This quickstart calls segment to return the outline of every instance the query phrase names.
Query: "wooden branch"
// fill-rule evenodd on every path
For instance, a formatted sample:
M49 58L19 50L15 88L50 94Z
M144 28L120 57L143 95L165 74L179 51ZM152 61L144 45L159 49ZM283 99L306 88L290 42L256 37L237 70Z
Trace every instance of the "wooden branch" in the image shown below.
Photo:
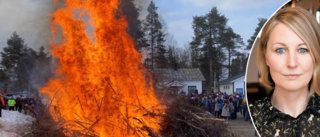
M102 97L100 103L99 108L101 108L103 104L102 105L104 98L105 97Z
M90 119L85 116L83 116L81 117L83 118L84 118L89 121L91 122L95 122L94 121ZM81 118L76 112L75 114L80 118Z
M98 118L89 128L88 132L85 134L87 135L89 131L91 131L96 132L93 130L94 124L95 126L97 122L98 123L100 120L100 118Z
M128 113L127 102L126 104L126 113L127 127L127 134L131 133L130 132L130 128L129 119Z
M138 127L137 130L136 130L138 135L141 136L145 137L146 135L142 132L144 131L141 131ZM138 134L139 133L141 134Z
M82 124L83 122L78 121L74 121L75 123L79 125L85 129L88 128L86 126Z
M129 73L128 72L128 77L129 77L135 89L136 97L138 101L139 105L140 107L141 105L141 104L137 91L137 89L133 80Z
M113 91L114 93L118 94L112 86L108 79L106 77L105 79L106 81L110 87Z
M183 109L180 110L186 113L188 113L192 115L198 119L201 120L209 120L222 121L226 121L224 119L214 118L207 118L199 116L196 114L190 111L188 111L188 112Z
M83 124L90 125L92 124L85 122L81 121L77 121ZM90 122L91 122L91 121L90 120ZM93 123L93 122L92 121L92 123Z
M88 106L87 99L87 97L85 93L84 95L86 103L86 106Z
M196 126L189 122L188 121L177 118L176 120L183 122L192 127L203 132L205 132L205 130Z
M38 117L38 116L34 109L32 108L27 104L25 104L25 107L29 109L36 117L37 119Z
M86 114L83 109L81 102L78 95L77 96L77 97L81 107L83 113Z
M126 104L127 103L123 101L115 98L114 97L110 97L113 99L122 103ZM127 104L130 105L141 109L141 106L139 106L132 104Z
M96 98L95 97L95 102L98 107L98 111L100 111L100 107L98 103Z
M63 86L61 86L55 93L51 100L49 106L48 104L44 110L45 113L47 109L50 105L51 106L52 103L55 97L59 90L60 91L61 90Z
M127 130L114 124L107 121L105 122L116 127L124 131L125 132Z

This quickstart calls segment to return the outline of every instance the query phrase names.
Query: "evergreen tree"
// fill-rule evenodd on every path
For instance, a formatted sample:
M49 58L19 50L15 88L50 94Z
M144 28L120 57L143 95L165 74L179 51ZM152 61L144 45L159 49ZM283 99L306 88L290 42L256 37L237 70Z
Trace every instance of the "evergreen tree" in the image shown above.
M146 66L149 68L161 67L165 67L167 62L166 59L165 54L166 52L164 43L165 41L165 35L162 29L162 25L159 18L159 13L158 15L157 10L158 6L157 8L152 0L150 4L147 9L148 13L145 20L143 24L144 40L145 46L150 52L147 57L145 61Z
M43 87L46 82L51 78L54 76L54 72L55 68L53 62L52 56L48 53L45 52L45 50L44 46L42 46L39 48L39 52L37 52L35 58L33 59L34 61L33 67L29 73L30 89L32 91L38 91L39 89L39 88Z
M167 58L168 62L168 66L169 68L176 67L174 66L178 64L178 56L176 52L176 50L174 46L173 44L173 46L169 45L168 50L168 57Z
M168 61L168 67L171 68L177 67L182 68L187 68L191 66L190 55L189 48L185 47L185 48L176 47L173 45L174 46L169 45L168 51L168 55L167 59Z
M242 38L237 34L233 32L232 28L228 27L222 34L221 43L222 41L222 47L225 47L227 52L228 60L228 77L231 77L231 60L232 56L234 56L238 53L236 49L240 48L242 44L243 46L244 44ZM240 45L237 45L238 44Z
M193 24L192 26L194 30L194 35L193 40L190 44L191 51L191 55L192 59L191 58L192 66L195 67L200 66L202 72L206 78L207 82L207 88L210 92L212 87L217 87L217 83L223 76L227 67L229 75L231 75L231 62L232 56L236 55L237 51L236 49L240 47L243 43L242 38L237 34L233 32L232 28L227 26L227 18L219 13L216 7L213 7L209 13L203 16L195 16L193 19ZM228 58L228 65L226 68L225 62Z
M186 46L183 48L177 48L178 56L178 66L182 68L187 68L191 67L191 60L190 49Z
M7 77L4 70L3 69L2 67L0 70L0 81L7 83L5 82L7 79Z
M251 49L253 45L256 38L256 37L265 23L266 23L267 19L263 18L258 18L259 22L257 28L256 26L255 31L253 35L254 36L249 37L251 38L247 40L247 42L248 44L246 49L249 50Z
M225 60L225 56L222 49L222 35L224 31L225 33L227 20L225 16L218 13L217 7L213 7L209 13L204 16L195 16L193 19L193 24L192 26L194 30L194 34L193 41L190 43L192 51L192 57L197 59L193 59L192 62L193 65L198 65L194 62L199 61L200 66L203 73L207 80L207 87L210 92L212 86L216 86L216 82L218 82L222 74L223 61Z
M39 52L37 52L31 48L27 48L23 54L22 58L20 59L18 64L17 71L16 71L20 81L18 82L21 84L20 91L36 92L40 89L39 88L43 87L46 82L53 76L54 68L52 62L52 58L49 54L45 52L45 49L42 45L39 49Z
M18 61L18 63L15 72L18 78L17 81L18 79L19 86L18 90L19 92L28 91L34 91L31 86L32 85L32 81L30 81L30 77L32 73L31 73L33 69L35 66L35 62L37 62L36 57L37 59L37 53L31 48L26 47L26 50L25 48L21 57Z
M2 56L1 64L3 67L3 69L0 69L0 80L4 80L6 85L10 88L15 92L24 92L22 91L37 92L41 86L42 88L44 84L50 77L54 76L53 75L52 58L43 50L45 50L43 46L40 46L39 53L35 51L31 48L24 44L24 41L15 31L12 36L8 39L7 44L8 46L3 48L3 52L1 52L1 58Z
M21 82L23 81L22 77L19 73L19 69L18 68L22 62L21 63L21 58L26 54L24 54L27 49L27 47L24 43L24 41L15 31L12 36L7 40L7 44L8 46L3 48L3 52L0 53L2 58L1 63L1 64L4 68L4 72L5 72L7 78L6 82L8 83L12 83L11 87L12 87L14 91L21 90L22 90L22 84Z
M230 77L236 75L240 73L242 73L246 71L247 58L245 54L237 52L236 55L237 57L233 59L232 60L230 71Z
M198 68L200 66L200 62L199 62L201 54L200 49L198 47L199 44L195 43L190 43L191 57L191 66L195 68Z

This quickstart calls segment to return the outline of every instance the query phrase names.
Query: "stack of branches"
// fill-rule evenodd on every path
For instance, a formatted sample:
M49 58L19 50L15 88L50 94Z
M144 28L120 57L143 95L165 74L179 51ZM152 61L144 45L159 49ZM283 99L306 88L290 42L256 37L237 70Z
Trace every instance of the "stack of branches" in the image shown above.
M208 112L196 106L189 104L184 98L180 97L173 97L170 95L163 95L159 98L162 98L162 104L166 106L165 113L158 113L150 112L141 106L134 106L135 107L139 107L140 110L145 110L145 115L156 117L162 117L163 121L161 124L162 129L160 131L160 135L156 133L141 120L139 118L131 117L131 119L134 119L138 122L142 123L144 126L138 129L132 125L129 124L129 119L124 113L123 116L124 122L128 123L127 129L124 129L124 132L133 133L129 131L134 130L133 134L140 136L152 136L154 137L159 136L172 137L170 136L179 137L186 137L190 136L191 137L195 136L200 137L239 137L229 130L223 119L218 119L214 117ZM95 137L99 136L93 129L94 125L99 122L99 119L93 120L87 120L92 122L76 121L73 122L79 127L83 127L83 131L72 131L66 127L71 126L76 126L74 125L70 125L70 121L66 121L61 118L60 122L55 121L49 112L48 109L49 106L40 105L37 109L41 111L40 115L36 115L36 119L33 124L32 128L32 132L24 137L33 137L37 136L48 137L55 137L76 136ZM139 134L139 131L147 131L148 134ZM53 106L58 114L59 112L59 108ZM124 104L128 107L133 107L129 104ZM118 101L125 103L119 99ZM81 119L86 119L85 117Z
M235 134L229 130L227 124L225 124L223 119L218 119L214 117L208 112L200 108L190 104L182 97L167 97L166 101L167 102L167 108L162 125L163 129L161 131L162 136L187 137L195 137L193 136L202 137L239 137L239 135Z
M61 116L58 121L54 120L52 116L49 112L47 108L48 107L39 106L35 109L40 112L39 114L33 113L36 119L33 123L31 129L32 129L30 133L24 136L25 137L40 137L38 136L45 137L65 137L69 136L76 137L98 137L97 133L93 130L94 124L98 123L99 119L89 123L88 122L78 121L71 122L65 121ZM83 129L81 130L72 130L67 127L72 127L70 126L75 126L80 127ZM59 109L58 107L54 107L56 111L56 113L59 113ZM34 109L29 111L34 111L35 113ZM72 123L76 123L74 124L72 125Z
M48 106L40 105L36 107L36 108L39 113L37 114L35 109L28 107L35 117L36 119L32 125L32 131L28 134L23 137L39 137L37 136L46 137L65 137L69 136L74 137L99 137L99 134L93 129L96 124L101 120L98 118L94 120L88 118L84 116L77 115L80 120L70 121L66 121L61 117L59 109L61 109L57 106ZM142 119L135 117L130 117L129 118L127 114L123 114L122 118L124 123L127 123L127 129L123 129L124 135L148 136L156 137L160 135L155 132L152 128L148 127L146 123ZM134 107L140 110L145 112L143 116L159 117L163 114L158 114L149 111L143 107L130 104L126 104L126 103L120 100L115 100L119 102L125 103L126 107ZM49 107L53 107L57 115L56 116L60 116L60 118L58 117L58 121L54 120L48 109ZM133 120L143 125L142 127L138 127L130 124L129 120ZM78 127L77 131L72 129L67 127ZM108 124L116 126L111 123Z
M35 110L30 107L28 107L35 117L35 119L32 124L31 131L30 133L24 136L25 137L40 137L38 136L45 137L66 137L65 133L64 135L64 131L63 124L64 126L65 122L56 122L51 115L46 109L43 105L40 105L36 107L37 112L41 112L39 113L35 113Z

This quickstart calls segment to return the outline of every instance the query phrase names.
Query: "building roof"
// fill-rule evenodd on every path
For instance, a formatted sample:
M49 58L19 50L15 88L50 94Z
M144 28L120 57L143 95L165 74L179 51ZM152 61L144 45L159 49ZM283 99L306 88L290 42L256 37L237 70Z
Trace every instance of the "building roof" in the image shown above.
M176 69L170 68L160 68L158 69L154 69L156 76L159 80L166 81L205 81L205 79L199 68L179 68L175 70Z
M240 73L236 75L224 80L220 81L219 84L230 84L235 80L241 77L245 76L245 73Z
M176 81L169 82L166 84L164 84L168 87L173 87L173 86L177 87L181 87L186 86L186 84L175 80Z

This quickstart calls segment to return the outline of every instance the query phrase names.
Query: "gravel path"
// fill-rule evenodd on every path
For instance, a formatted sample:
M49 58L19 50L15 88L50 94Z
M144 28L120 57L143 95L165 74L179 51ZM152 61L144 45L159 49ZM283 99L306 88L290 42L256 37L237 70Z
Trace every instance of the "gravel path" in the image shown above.
M228 121L229 128L233 131L238 134L242 137L256 137L254 133L254 127L250 121L244 121L244 119L242 115L238 112L237 115L237 119L231 120Z

